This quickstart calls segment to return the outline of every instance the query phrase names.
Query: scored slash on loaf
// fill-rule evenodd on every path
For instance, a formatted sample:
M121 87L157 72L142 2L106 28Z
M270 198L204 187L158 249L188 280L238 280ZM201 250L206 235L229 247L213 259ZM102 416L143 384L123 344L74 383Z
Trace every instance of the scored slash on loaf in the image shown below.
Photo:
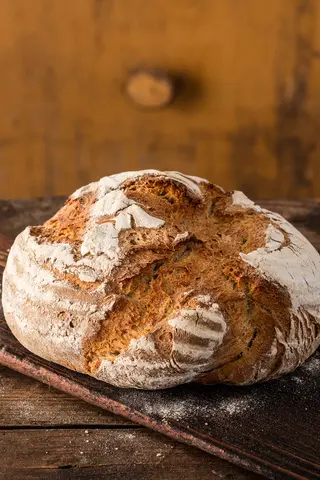
M118 386L152 389L165 388L192 381L206 383L222 382L239 385L275 378L296 368L314 352L320 342L320 256L310 243L288 222L279 215L262 209L240 192L227 192L203 179L174 172L146 171L126 172L103 178L76 191L57 214L43 225L25 229L16 239L8 257L3 283L3 306L7 322L13 333L26 348L44 358Z

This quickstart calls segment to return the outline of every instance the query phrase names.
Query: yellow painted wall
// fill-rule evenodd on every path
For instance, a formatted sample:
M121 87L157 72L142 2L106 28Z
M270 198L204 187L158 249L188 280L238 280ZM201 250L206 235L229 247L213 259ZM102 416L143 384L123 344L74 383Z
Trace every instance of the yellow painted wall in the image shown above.
M315 0L0 0L0 197L28 197L68 193L81 185L117 171L148 168L173 169L204 176L228 189L243 189L253 197L320 197L320 2ZM144 111L133 105L123 92L130 71L140 67L161 69L183 78L174 103L162 110Z

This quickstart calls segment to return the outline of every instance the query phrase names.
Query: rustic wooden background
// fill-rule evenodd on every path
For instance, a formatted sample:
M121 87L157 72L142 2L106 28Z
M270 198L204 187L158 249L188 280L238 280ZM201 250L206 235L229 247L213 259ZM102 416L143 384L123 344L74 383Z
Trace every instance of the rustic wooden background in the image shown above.
M69 193L80 185L116 171L146 168L174 169L207 177L229 189L241 188L254 197L320 197L320 134L320 2L316 0L75 0L0 0L0 194L2 198L30 197ZM137 108L125 97L124 88L130 71L138 67L159 68L181 78L175 103L162 110L144 111Z

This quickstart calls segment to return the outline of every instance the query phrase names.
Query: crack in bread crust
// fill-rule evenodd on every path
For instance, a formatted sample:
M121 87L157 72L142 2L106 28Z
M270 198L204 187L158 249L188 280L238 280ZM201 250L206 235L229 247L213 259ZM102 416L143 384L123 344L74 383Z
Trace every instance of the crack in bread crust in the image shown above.
M186 188L180 189L172 182L144 180L142 177L137 184L131 181L129 185L129 199L131 194L145 208L151 209L154 215L164 218L167 231L170 235L170 223L178 224L179 232L188 226L190 238L173 248L170 242L166 245L160 267L156 261L157 271L156 276L153 275L154 263L137 272L135 276L131 277L127 265L136 264L134 253L146 247L140 236L132 249L133 253L120 269L122 279L124 269L128 278L117 284L117 294L128 297L113 311L108 313L97 336L89 341L86 347L89 370L93 370L97 360L102 358L113 361L127 348L132 340L148 334L157 329L158 324L183 308L186 301L183 293L187 290L194 290L194 296L201 292L207 293L218 299L220 307L232 317L231 304L245 302L242 290L237 287L230 290L230 280L234 278L226 270L231 262L238 263L239 272L238 283L246 269L238 257L240 242L239 231L246 236L246 247L242 247L244 251L257 248L264 245L263 235L255 237L248 228L248 223L242 211L224 213L226 204L231 200L220 192L209 188L205 192L203 203L187 197ZM261 214L255 213L255 222L263 227L269 224ZM208 212L213 198L215 199L215 211L214 222ZM239 340L232 350L238 350L249 334L244 330L244 340ZM169 197L170 201L164 217L163 197ZM187 204L189 208L188 213L182 216L181 207L185 208ZM130 323L135 326L134 330L130 330ZM159 244L155 238L153 247ZM238 221L233 221L235 217L239 217ZM147 244L148 249L153 244ZM152 238L152 231L148 236ZM221 276L222 270L226 273Z

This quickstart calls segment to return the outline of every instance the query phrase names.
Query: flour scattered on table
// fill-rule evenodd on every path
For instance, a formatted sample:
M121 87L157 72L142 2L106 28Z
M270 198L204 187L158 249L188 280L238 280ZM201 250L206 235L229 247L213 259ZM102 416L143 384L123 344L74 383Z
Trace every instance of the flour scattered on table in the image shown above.
M219 410L231 415L237 414L241 414L249 409L253 409L256 405L256 401L253 397L247 396L235 397L230 397L219 402L217 406Z
M320 374L320 358L315 356L313 356L299 368L309 373L310 375L315 376L319 376Z
M293 375L292 380L298 384L299 384L303 383L303 379L299 377L294 376Z
M249 413L256 410L259 406L259 404L257 396L248 394L248 392L243 391L244 394L234 391L234 393L230 391L229 395L225 397L221 397L218 393L211 405L207 402L197 405L188 398L183 398L183 396L171 396L165 394L157 397L157 401L147 402L143 405L144 413L150 416L158 416L164 424L173 421L183 422L185 420L194 418L195 416L203 418L203 425L209 426L207 419L211 417L215 411L226 416L242 415L245 412Z
M149 404L145 406L145 410L148 415L155 414L159 416L164 420L169 419L181 419L187 416L192 405L188 404L188 402L183 400L179 401L173 401L168 398L166 402L161 402L154 404Z

